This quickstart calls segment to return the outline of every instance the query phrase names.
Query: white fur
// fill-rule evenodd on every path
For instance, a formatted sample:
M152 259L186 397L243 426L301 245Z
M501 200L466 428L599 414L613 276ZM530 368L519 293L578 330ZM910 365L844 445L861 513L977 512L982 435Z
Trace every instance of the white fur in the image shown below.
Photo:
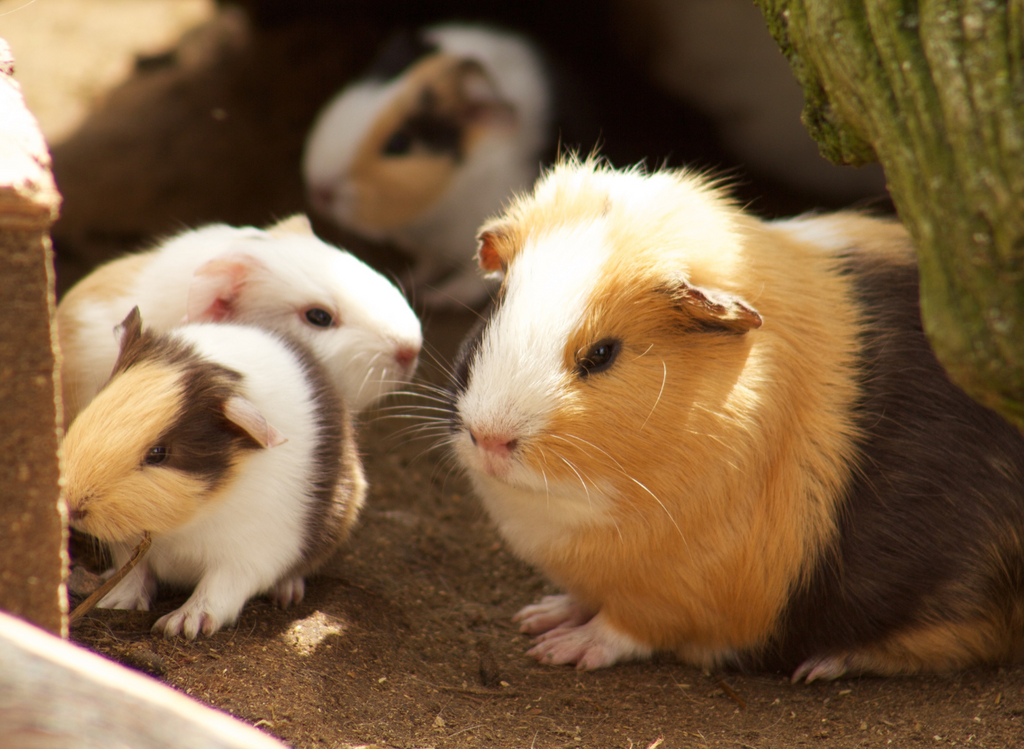
M252 451L231 487L181 528L154 536L149 553L136 569L143 568L120 583L100 605L148 608L156 580L182 586L197 586L183 607L159 620L155 627L169 635L183 633L191 639L201 630L207 633L234 622L248 598L272 590L278 582L292 582L285 574L299 562L310 511L314 448L318 438L313 392L300 361L275 335L253 327L228 324L199 324L180 328L171 334L194 345L203 358L243 373L242 393L288 441L276 447ZM125 547L114 548L115 565L124 563Z
M112 330L137 305L148 327L163 333L185 322L190 284L197 270L214 259L238 252L251 257L263 267L252 273L239 293L237 320L288 333L307 344L328 369L352 409L358 412L411 377L416 360L404 366L394 358L399 351L419 352L422 341L420 322L399 290L384 277L348 253L324 243L312 235L294 234L271 235L256 228L213 225L179 234L151 253L152 260L133 281L129 292L114 299L82 299L73 307L77 325L70 325L61 338L62 347L75 349L68 361L79 362L77 401L83 408L109 377L120 347ZM305 321L304 312L311 307L324 307L341 323L337 327L317 328ZM96 273L110 273L113 266L103 266Z
M587 225L564 227L526 242L516 261L515 273L509 277L505 300L492 317L472 363L468 386L455 405L465 429L455 435L454 447L485 506L515 550L528 560L537 561L539 552L556 544L565 529L587 523L610 522L611 490L581 475L578 480L556 481L540 472L513 452L497 476L489 471L480 447L474 445L469 435L498 435L527 444L531 435L543 433L561 405L561 397L574 374L564 364L564 343L582 321L587 300L611 252L602 220Z
M501 133L484 139L463 161L450 187L435 203L409 223L381 230L358 225L352 214L353 187L346 176L378 114L404 86L403 76L389 83L362 81L350 85L326 105L308 135L303 162L304 179L312 195L320 188L330 189L335 199L326 211L334 221L377 240L391 240L415 256L426 269L453 267L464 269L434 294L424 295L429 303L457 301L475 305L488 291L472 264L476 230L487 217L500 211L512 193L527 189L539 175L540 153L549 137L552 99L539 54L521 37L487 28L448 23L426 29L424 36L442 50L481 63L503 97L516 108L517 126L511 134Z

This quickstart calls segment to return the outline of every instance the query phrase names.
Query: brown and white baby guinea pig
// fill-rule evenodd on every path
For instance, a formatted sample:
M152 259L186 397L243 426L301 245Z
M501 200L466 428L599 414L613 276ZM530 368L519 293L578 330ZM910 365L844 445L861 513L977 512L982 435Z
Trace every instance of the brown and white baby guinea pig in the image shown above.
M346 540L364 499L367 486L356 450L351 419L321 363L300 343L257 328L227 323L187 325L162 335L145 329L136 307L123 322L120 353L111 379L71 425L64 441L64 492L72 526L109 544L116 568L122 566L145 530L153 534L149 554L98 604L103 607L149 610L158 583L195 588L187 603L156 621L154 631L195 638L200 631L210 634L235 621L248 598L266 592L283 607L302 600L305 576L315 571Z
M350 84L323 107L306 140L302 171L313 209L340 225L371 239L393 242L417 260L411 280L420 287L416 297L429 304L475 304L486 299L488 289L472 264L476 229L483 220L497 212L514 191L527 189L538 176L542 151L552 142L549 84L545 67L534 45L520 35L485 26L449 22L397 35L382 48L378 60L364 77Z
M513 550L568 592L520 610L521 631L538 636L530 653L542 662L595 668L668 650L695 664L784 669L798 679L834 678L848 671L892 675L1017 659L1024 640L1024 445L1018 431L951 385L923 336L917 305L917 272L911 242L900 224L845 212L766 223L743 212L707 179L683 172L616 171L590 161L561 163L480 233L479 265L503 278L496 306L462 345L451 389L450 444L502 535Z

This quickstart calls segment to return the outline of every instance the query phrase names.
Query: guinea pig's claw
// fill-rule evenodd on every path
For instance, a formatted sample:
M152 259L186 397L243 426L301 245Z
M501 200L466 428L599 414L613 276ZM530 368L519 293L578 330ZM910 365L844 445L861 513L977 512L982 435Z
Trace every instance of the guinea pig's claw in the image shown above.
M304 599L304 579L300 576L280 580L268 594L272 601L276 603L281 609L286 609L293 605L299 604Z
M846 673L849 665L848 656L843 655L827 656L816 658L812 658L805 661L795 670L791 678L791 683L796 684L802 681L810 683L819 679L831 681L840 677Z
M520 624L519 631L526 634L537 635L556 629L580 626L588 621L594 616L594 612L583 607L570 596L565 594L546 596L538 603L526 606L514 615L512 621Z

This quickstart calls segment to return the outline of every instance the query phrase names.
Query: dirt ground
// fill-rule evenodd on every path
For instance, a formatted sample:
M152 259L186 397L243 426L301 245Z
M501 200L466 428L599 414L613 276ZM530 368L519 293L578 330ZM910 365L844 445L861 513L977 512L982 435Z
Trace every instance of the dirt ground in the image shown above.
M309 586L302 605L284 612L261 598L247 604L236 627L193 642L161 639L148 633L153 620L180 604L184 597L164 594L153 612L97 611L74 627L71 639L263 729L296 748L378 745L386 747L676 747L937 746L1007 747L1024 745L1024 668L972 670L955 676L889 679L857 678L794 687L783 674L706 673L664 657L590 673L538 665L523 654L529 645L509 619L518 608L554 590L538 575L509 554L445 451L436 445L437 429L414 415L424 399L411 396L392 399L363 420L359 437L372 492L353 541ZM180 227L214 220L261 224L304 208L296 165L302 137L318 105L361 65L383 31L363 20L335 28L319 23L281 28L255 35L235 13L188 33L176 48L140 57L129 79L95 102L83 124L54 148L55 172L65 200L62 220L54 229L62 288L104 257ZM472 321L471 313L436 313L424 317L428 348L418 377L440 384L459 340ZM78 559L89 558L90 544L77 544ZM394 255L377 253L373 259L394 264ZM340 53L337 34L351 41Z

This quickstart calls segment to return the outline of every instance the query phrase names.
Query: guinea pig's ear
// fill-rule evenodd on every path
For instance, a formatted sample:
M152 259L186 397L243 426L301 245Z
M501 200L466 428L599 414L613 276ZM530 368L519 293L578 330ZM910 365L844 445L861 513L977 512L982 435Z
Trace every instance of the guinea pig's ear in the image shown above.
M255 271L265 269L264 265L254 257L242 252L232 252L220 256L206 263L196 270L189 286L186 316L186 322L219 322L231 318L235 312L235 307L240 293L250 275Z
M484 272L485 277L499 279L503 277L507 269L508 262L510 238L509 233L500 226L490 225L477 235L478 245L476 259L480 268Z
M140 310L136 304L124 319L114 330L115 336L120 337L120 346L122 351L139 339L142 332L142 320Z
M273 237L279 238L297 234L309 236L313 236L314 234L311 224L306 214L298 213L280 221L266 229L266 233Z
M493 80L481 64L474 60L467 59L459 62L455 70L456 82L463 103L462 114L466 124L483 125L493 128L513 128L517 122L516 108L502 96Z
M265 418L251 401L241 396L232 396L224 403L224 413L229 420L244 431L264 448L272 448L284 443L288 440L275 428L267 422Z
M673 296L680 310L701 329L741 334L761 327L763 321L759 313L744 300L727 292L705 289L683 282L673 288Z

